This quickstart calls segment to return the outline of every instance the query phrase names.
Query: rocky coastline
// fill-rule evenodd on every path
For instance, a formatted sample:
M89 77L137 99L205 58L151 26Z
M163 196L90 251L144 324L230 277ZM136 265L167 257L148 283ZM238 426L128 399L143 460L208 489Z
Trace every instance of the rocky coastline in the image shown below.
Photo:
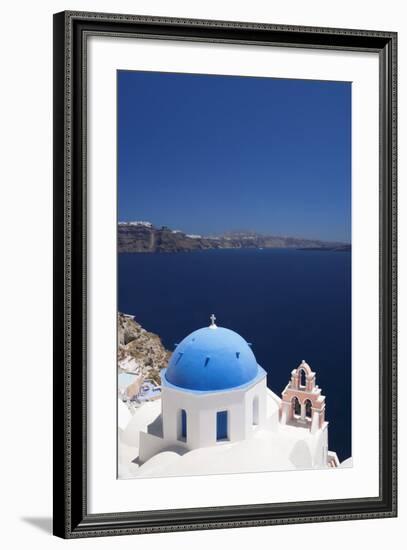
M137 322L133 316L119 312L118 317L118 368L119 372L130 372L139 375L144 379L149 379L154 380L157 384L161 384L160 373L161 369L166 367L171 354L163 345L159 336L146 330Z
M171 253L215 249L229 249L252 248L256 249L279 248L284 248L310 250L350 250L350 245L346 243L305 239L293 237L266 235L250 232L237 232L214 236L191 235L181 231L172 229L164 226L159 228L148 222L119 222L118 227L118 253Z

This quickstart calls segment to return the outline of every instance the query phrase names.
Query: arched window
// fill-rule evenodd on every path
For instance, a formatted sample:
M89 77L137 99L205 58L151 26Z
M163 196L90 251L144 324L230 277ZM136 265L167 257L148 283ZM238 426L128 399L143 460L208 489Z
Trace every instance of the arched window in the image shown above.
M299 381L300 387L305 388L306 386L306 373L304 369L301 369L299 375Z
M187 416L186 412L183 408L179 413L179 424L178 435L179 433L178 439L182 441L186 441L187 437Z
M301 408L300 403L297 397L294 397L292 400L292 406L293 414L297 416L300 416L301 414Z
M253 403L252 408L253 406L252 415L252 424L254 425L258 425L259 423L259 397L257 396L255 396L253 400Z
M307 418L311 418L312 416L312 404L310 400L308 398L305 402L305 415Z

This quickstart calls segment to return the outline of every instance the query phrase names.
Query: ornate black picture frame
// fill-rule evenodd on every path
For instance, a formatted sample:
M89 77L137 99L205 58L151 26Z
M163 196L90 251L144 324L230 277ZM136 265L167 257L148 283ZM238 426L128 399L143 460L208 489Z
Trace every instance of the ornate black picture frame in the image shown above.
M397 34L392 32L304 27L249 23L77 12L65 12L54 15L54 535L67 538L297 523L393 517L397 514L396 379L396 181L397 174L396 77ZM380 54L380 148L378 161L380 168L380 302L380 340L379 359L380 381L380 495L376 498L358 498L352 499L166 510L125 513L89 514L87 503L87 295L86 102L87 37L101 34L112 36L147 36L164 40L172 39L254 45L373 52Z

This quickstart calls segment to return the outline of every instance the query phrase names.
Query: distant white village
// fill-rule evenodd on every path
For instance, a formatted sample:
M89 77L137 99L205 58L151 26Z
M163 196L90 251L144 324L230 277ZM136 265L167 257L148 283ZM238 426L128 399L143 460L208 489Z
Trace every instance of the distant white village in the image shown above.
M118 457L120 478L153 477L272 471L317 468L333 468L353 466L351 457L340 464L337 455L328 445L328 423L325 418L326 400L316 382L316 374L304 360L292 372L288 383L280 397L267 387L265 371L257 362L250 345L237 332L216 325L216 318L212 314L210 325L190 333L176 347L166 367L160 370L161 383L142 375L136 359L126 356L119 361L118 390Z
M137 221L119 221L118 224L120 226L131 226L140 227L153 228L153 224L151 222L139 220L135 220ZM195 234L185 234L187 238L188 237L194 239L201 239L203 235ZM171 231L172 234L184 234L184 232L176 229Z
M151 222L147 221L119 221L118 224L120 226L139 226L151 228L153 225Z

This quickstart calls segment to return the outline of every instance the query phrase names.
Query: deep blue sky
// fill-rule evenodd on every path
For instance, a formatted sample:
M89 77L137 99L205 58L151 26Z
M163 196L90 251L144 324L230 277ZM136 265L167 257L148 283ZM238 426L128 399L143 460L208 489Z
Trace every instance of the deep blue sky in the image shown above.
M148 220L158 226L164 225L190 233L209 234L233 230L253 230L265 233L346 241L350 241L351 231L351 83L127 71L118 71L118 220Z

